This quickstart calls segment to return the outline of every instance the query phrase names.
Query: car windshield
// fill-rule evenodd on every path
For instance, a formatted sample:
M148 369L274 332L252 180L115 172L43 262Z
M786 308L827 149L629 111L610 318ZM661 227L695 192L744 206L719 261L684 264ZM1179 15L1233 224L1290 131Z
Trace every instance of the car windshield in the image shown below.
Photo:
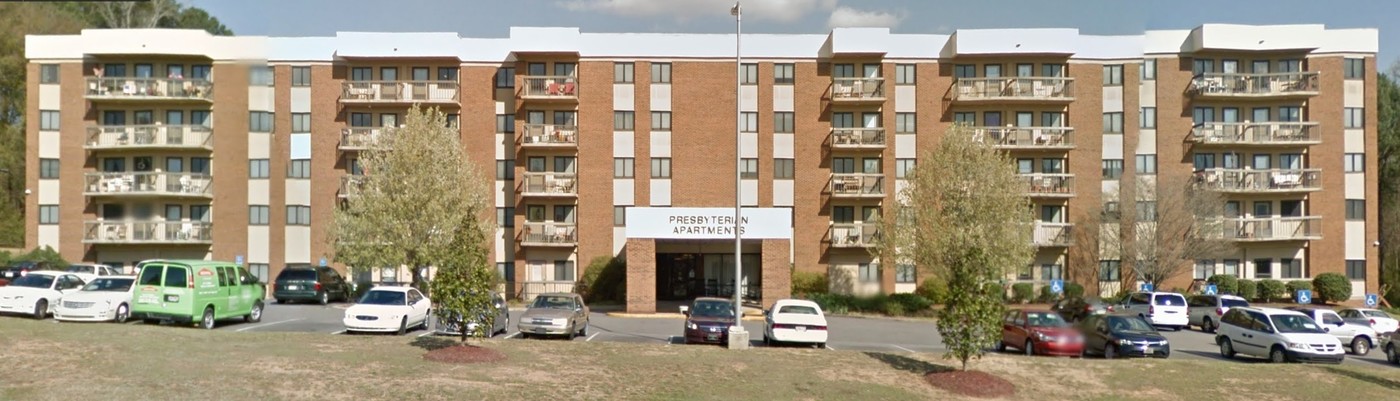
M95 273L95 267L91 266L71 266L65 271L71 273Z
M1027 320L1028 326L1035 327L1065 327L1069 324L1061 318L1058 314L1039 312L1029 312L1027 315Z
M816 308L810 306L794 305L786 305L779 308L778 313L783 314L819 315L820 314Z
M128 278L101 278L95 280L82 288L83 291L125 292L131 289L135 279Z
M1122 316L1109 317L1108 322L1113 332L1137 331L1138 332L1152 332L1156 330L1144 320L1138 317Z
M1279 333L1323 333L1320 327L1310 318L1300 315L1284 314L1282 315L1274 315L1269 316Z
M359 303L373 305L406 305L406 296L404 292L394 291L371 290L362 297Z
M694 303L691 315L695 317L722 318L733 318L734 312L731 303L722 301L698 301Z
M12 286L50 289L55 279L53 276L33 274L30 274L15 280L8 285Z
M1222 298L1220 301L1221 305L1226 308L1243 307L1247 307L1250 305L1247 301L1240 299Z
M1179 295L1173 294L1162 294L1156 296L1153 304L1167 306L1182 306L1186 305L1185 298Z
M276 280L308 280L313 281L317 279L315 270L307 269L288 269L281 272Z
M574 309L574 301L571 297L559 296L539 296L534 301L531 308L560 309Z
M1382 311L1374 310L1362 311L1366 316L1370 317L1391 318L1388 314Z

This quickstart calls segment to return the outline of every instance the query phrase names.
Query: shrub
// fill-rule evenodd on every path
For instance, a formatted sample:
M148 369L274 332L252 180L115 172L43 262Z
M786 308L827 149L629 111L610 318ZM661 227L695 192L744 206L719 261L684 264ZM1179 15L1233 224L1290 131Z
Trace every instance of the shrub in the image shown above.
M1019 303L1025 303L1032 299L1034 292L1034 286L1030 283L1015 283L1012 287L1013 296L1012 301Z
M924 280L916 289L916 293L933 303L937 304L941 304L946 301L948 294L948 290L946 282L939 278L931 277Z
M929 309L933 305L932 301L920 295L911 293L900 293L888 296L888 301L894 303L899 304L902 308L902 312L912 313ZM886 313L895 316L901 315Z
M1258 282L1258 291L1259 299L1264 302L1268 302L1280 298L1286 291L1286 287L1283 282L1271 279L1265 279Z
M846 314L851 312L851 306L854 297L846 294L818 293L809 295L809 299L817 304L822 308L824 312L832 314Z
M890 316L902 316L905 314L905 310L900 303L891 299L888 299L882 303L880 312Z
M589 303L605 301L621 302L625 300L626 292L626 263L621 259L608 256L600 256L593 259L589 264L577 284L576 289Z
M796 297L807 297L812 294L828 293L829 289L829 282L827 274L823 272L794 271L792 275L792 294Z
M1216 285L1218 294L1233 294L1238 295L1238 281L1236 277L1232 275L1213 275L1207 279L1207 283Z
M1254 281L1241 279L1237 281L1237 295L1247 300L1251 301L1255 300L1258 294L1258 289L1257 285Z
M916 315L928 310L932 306L932 302L920 295L907 293L890 295L853 296L848 294L815 293L809 294L808 299L818 304L826 313L833 314L863 313L882 314L896 316Z
M1043 303L1047 303L1052 302L1059 295L1052 292L1050 285L1047 284L1040 287L1039 293L1037 298L1037 302Z
M1068 298L1078 298L1083 297L1085 290L1083 286L1077 283L1071 282L1065 283L1064 291L1064 295Z
M1336 302L1348 300L1351 296L1352 288L1350 280L1341 274L1333 273L1324 273L1315 277L1311 283L1315 291L1314 298L1323 303Z
M49 269L62 271L66 269L70 264L55 250L47 245L41 248L37 247L24 254L14 255L9 259L9 262L40 262L47 263Z
M1301 290L1313 290L1312 284L1310 281L1302 280L1294 280L1286 283L1286 294L1282 297L1285 299L1296 299L1297 292ZM1313 293L1313 298L1316 299L1317 295Z

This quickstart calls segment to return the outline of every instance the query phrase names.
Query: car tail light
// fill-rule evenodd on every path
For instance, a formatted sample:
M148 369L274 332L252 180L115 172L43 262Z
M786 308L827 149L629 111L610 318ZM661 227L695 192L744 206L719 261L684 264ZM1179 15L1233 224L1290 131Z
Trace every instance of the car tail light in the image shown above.
M315 283L314 287L315 291L321 291L322 287L322 284L318 282L319 283Z
M1374 319L1370 319L1369 321L1372 326L1376 325L1376 320Z
M194 276L192 275L188 275L187 278L187 287L191 289L195 288L194 281Z
M1106 309L1108 312L1112 312L1114 311L1114 307L1112 305L1108 305L1106 308Z
M1218 316L1223 316L1223 309L1218 307L1219 308L1216 308L1215 312L1217 315Z
M1148 313L1150 315L1154 314L1155 312L1155 306L1149 306Z
M1092 306L1086 305L1085 307L1085 311L1087 312L1092 311Z
M827 326L807 326L807 330L827 331Z
M776 329L795 329L795 325L785 324L774 324L773 328Z

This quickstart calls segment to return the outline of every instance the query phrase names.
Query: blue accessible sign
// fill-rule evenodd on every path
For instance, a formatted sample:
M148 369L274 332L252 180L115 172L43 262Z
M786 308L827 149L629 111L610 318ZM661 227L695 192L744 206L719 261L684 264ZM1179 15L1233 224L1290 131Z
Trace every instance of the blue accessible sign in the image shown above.
M244 259L243 255L237 255L235 259L235 264L239 266L242 266L244 262Z
M1059 294L1063 293L1064 289L1064 284L1063 280L1060 280L1051 280L1050 285L1050 291L1055 294Z
M1142 283L1140 287L1140 291L1145 292L1153 292L1154 288L1154 286L1150 283Z
M1296 302L1300 304L1310 304L1312 299L1311 290L1298 290L1296 296Z
M1365 305L1368 307L1376 307L1378 304L1378 294L1366 294L1365 299Z
M1216 284L1208 284L1205 286L1204 293L1207 295L1217 295L1218 293L1218 288Z

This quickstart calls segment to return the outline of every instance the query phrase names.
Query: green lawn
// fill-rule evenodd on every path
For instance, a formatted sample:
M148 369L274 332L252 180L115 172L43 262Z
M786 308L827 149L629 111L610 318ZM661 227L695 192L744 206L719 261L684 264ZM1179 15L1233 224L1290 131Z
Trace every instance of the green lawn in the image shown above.
M678 346L526 340L496 340L486 343L510 356L506 362L484 365L447 365L422 360L423 352L448 340L389 336L330 336L321 334L209 332L191 328L101 324L61 324L3 316L0 320L4 351L0 353L0 400L104 400L108 399L175 400L265 400L288 399L343 400L402 399L532 400L536 399L779 400L862 400L955 399L924 384L919 373L952 365L935 355L794 349L756 349L737 353L710 346ZM1100 361L992 355L976 367L1005 376L1018 384L1017 400L1182 399L1296 400L1387 399L1400 392L1400 368L1375 364L1363 367L1320 366L1168 360Z

